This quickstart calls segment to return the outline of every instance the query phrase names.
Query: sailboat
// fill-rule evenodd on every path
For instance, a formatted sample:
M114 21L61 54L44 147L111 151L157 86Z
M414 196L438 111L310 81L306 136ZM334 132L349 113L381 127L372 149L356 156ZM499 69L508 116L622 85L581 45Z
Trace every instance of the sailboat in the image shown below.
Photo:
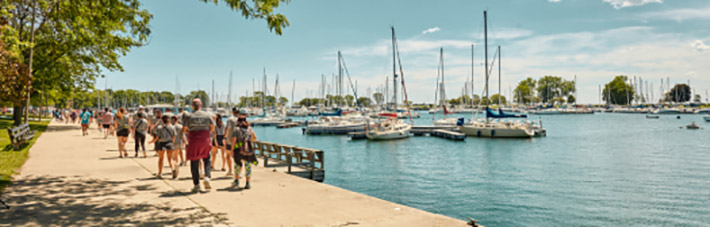
M531 122L528 121L524 122L498 121L497 119L517 117L527 117L527 116L507 114L499 110L498 113L494 113L489 107L489 103L486 101L485 110L486 115L485 119L478 119L468 122L468 124L459 123L459 130L468 136L486 137L493 138L530 138L535 136L537 131L544 132L540 124L536 126ZM484 28L485 58L485 76L486 81L485 90L485 97L489 97L488 87L489 73L488 62L487 29L487 12L484 10ZM494 120L490 120L490 118L494 118Z
M441 79L438 86L439 90L439 104L443 111L443 118L438 120L434 120L433 123L436 126L456 126L458 119L454 118L446 118L446 114L453 114L453 112L448 111L446 107L446 102L444 76L444 65L443 46L440 50L440 54L438 71Z
M401 59L399 59L398 48L396 40L394 27L391 27L392 31L393 68L393 101L392 113L383 113L377 114L381 117L386 117L386 119L381 119L376 123L372 125L368 122L365 133L366 137L370 140L388 140L408 138L411 130L411 125L406 123L398 118L397 97L397 65L399 62L399 70L401 78L402 88L404 92L407 111L410 115L410 122L411 120L411 112L409 109L409 105L404 80L404 76L401 64Z

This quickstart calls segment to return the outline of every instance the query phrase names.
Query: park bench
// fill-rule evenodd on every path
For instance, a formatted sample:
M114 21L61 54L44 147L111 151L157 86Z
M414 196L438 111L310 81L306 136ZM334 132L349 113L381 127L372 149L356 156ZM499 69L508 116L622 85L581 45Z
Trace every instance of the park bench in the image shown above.
M25 123L16 127L13 127L7 128L11 143L15 151L19 150L22 145L27 143L29 141L34 137L35 132L30 130L29 124Z

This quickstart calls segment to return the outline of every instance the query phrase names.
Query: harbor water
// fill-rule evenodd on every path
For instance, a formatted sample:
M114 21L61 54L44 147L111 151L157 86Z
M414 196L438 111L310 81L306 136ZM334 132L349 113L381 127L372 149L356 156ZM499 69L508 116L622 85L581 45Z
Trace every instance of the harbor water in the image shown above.
M460 219L471 217L488 226L581 226L677 225L694 226L710 224L710 123L703 122L701 115L662 116L658 119L647 119L641 114L598 113L593 115L565 115L541 116L548 136L534 139L492 139L468 137L465 141L451 141L435 137L414 137L393 141L352 141L346 136L314 136L302 135L301 128L279 129L272 127L255 127L259 140L325 150L326 175L324 183L401 204ZM432 125L432 119L441 117L421 112L422 118L413 121L418 125ZM688 130L683 127L694 121L705 129ZM458 115L469 119L471 115Z

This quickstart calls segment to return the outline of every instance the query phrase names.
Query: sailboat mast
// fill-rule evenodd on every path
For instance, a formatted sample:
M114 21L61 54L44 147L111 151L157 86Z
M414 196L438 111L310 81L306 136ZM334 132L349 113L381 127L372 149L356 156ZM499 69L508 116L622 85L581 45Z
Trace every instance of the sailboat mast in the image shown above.
M393 106L393 110L396 115L397 112L397 83L396 64L396 59L395 40L395 31L393 26L391 27L392 33L392 40L393 60Z
M502 80L501 79L501 46L498 46L498 63L499 67L498 74L499 72L499 77L498 86L499 84L498 102L499 108L501 104L501 97L502 93L501 84Z
M295 84L295 80L293 80L292 91L291 102L292 102L291 106L292 108L295 102L294 98Z
M488 55L487 34L487 13L488 12L484 11L484 46L485 66L485 78L486 84L485 88L486 88L485 92L486 96L485 95L486 101L486 111L488 111L489 102L488 81L489 77L488 66ZM490 122L489 121L487 113L486 115L486 123Z
M337 82L336 88L337 92L337 96L339 97L339 101L338 106L342 108L343 105L342 104L343 99L342 94L342 75L343 69L342 71L341 56L341 52L339 51L336 53L338 54L337 58L338 56L337 62L338 60L338 77L336 81L334 82Z
M474 44L472 44L471 47L471 54L472 58L471 65L471 102L471 108L473 108L474 104L473 98L475 93L474 92L474 64L475 66L474 59Z

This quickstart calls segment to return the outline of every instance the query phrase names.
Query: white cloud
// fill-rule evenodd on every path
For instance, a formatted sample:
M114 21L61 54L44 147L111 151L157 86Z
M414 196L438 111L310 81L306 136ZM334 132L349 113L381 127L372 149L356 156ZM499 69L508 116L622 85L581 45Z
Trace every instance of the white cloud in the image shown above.
M643 5L650 3L661 3L664 1L662 0L602 0L612 5L614 8L618 9L626 7L640 6Z
M435 27L427 29L423 31L422 30L422 34L434 33L435 32L440 31L440 28L438 27Z
M702 40L694 40L690 45L694 48L699 51L708 50L710 50L710 45L706 45Z
M642 19L647 20L674 20L680 22L691 19L710 19L710 8L686 8L684 9L675 9L663 11L648 12L637 15Z

